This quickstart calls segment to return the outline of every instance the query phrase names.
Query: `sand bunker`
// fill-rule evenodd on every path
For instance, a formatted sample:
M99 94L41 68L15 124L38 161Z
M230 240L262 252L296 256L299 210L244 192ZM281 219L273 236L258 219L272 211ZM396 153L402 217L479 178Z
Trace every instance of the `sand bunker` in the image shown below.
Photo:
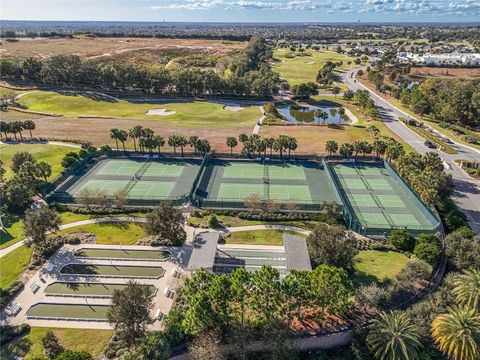
M172 115L176 113L175 111L169 111L164 108L157 108L155 109L150 109L144 114L146 115L150 115L165 116Z
M243 107L237 106L225 106L224 109L230 111L234 112L243 111L244 109Z

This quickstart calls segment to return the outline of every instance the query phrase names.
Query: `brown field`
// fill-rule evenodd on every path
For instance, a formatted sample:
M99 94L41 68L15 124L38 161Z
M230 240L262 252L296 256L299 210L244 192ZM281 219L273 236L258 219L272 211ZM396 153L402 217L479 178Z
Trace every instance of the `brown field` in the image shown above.
M141 51L142 56L151 51L155 57L162 50L178 50L182 49L188 52L195 53L208 53L214 55L223 55L229 52L242 49L247 45L243 42L229 42L217 40L187 39L166 39L144 38L96 38L78 37L71 39L45 39L41 38L33 39L23 39L17 42L12 42L2 41L0 48L0 54L2 58L23 58L31 56L42 58L47 58L55 55L68 54L78 55L83 59L95 59L116 57L126 53Z
M452 68L430 67L412 67L410 74L415 75L429 77L439 77L452 78L457 77L472 78L476 78L480 77L480 68Z
M185 127L154 121L131 120L125 119L120 120L116 119L88 119L70 118L62 117L58 118L41 116L22 113L14 111L9 111L0 113L1 120L23 120L30 119L34 120L36 124L36 128L33 132L34 137L45 138L52 140L70 140L90 142L97 147L106 144L115 147L115 141L109 138L109 129L114 128L127 130L135 125L139 125L153 129L156 133L161 135L165 138L172 134L182 135L187 137L194 135L208 139L213 149L220 152L230 151L225 142L227 136L237 136L241 133L251 134L254 124L250 127L226 128L227 129L217 128L212 132L212 128L198 127ZM126 144L128 148L133 148L133 142L129 139ZM240 146L236 150L240 151ZM167 145L166 149L170 149Z

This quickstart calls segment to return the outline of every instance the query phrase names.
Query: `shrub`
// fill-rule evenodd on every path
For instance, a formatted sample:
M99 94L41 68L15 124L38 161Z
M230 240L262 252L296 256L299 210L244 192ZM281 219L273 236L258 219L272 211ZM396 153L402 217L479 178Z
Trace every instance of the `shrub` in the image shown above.
M438 245L438 244L433 243L429 242L420 242L415 246L414 251L414 255L418 258L425 261L431 265L433 265L432 266L436 264L439 258L440 254L440 249Z
M415 238L409 233L407 229L395 229L393 230L392 230L391 234L388 240L390 244L396 247L397 249L410 252L414 249L415 243Z
M215 228L219 227L220 223L218 219L215 214L214 214L210 216L208 220L208 227L211 228Z
M356 293L355 298L358 304L369 307L376 308L383 307L388 302L391 297L391 293L388 289L381 287L375 284L370 284L372 285L361 286L357 289Z
M431 266L424 261L419 259L412 259L408 261L408 262L406 267L400 271L397 277L397 284L399 287L404 289L409 288L414 285L418 281L427 279L431 273Z

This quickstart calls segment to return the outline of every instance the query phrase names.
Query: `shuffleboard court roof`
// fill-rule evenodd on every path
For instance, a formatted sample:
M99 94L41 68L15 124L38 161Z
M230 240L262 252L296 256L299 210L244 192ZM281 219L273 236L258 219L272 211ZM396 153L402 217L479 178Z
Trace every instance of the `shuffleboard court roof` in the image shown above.
M190 258L188 265L188 270L197 270L202 268L207 269L211 269L213 266L219 237L219 233L215 232L206 232L198 235L195 241Z
M287 270L301 270L310 271L312 270L309 255L305 238L296 236L289 234L283 234L283 241L286 260L286 266Z

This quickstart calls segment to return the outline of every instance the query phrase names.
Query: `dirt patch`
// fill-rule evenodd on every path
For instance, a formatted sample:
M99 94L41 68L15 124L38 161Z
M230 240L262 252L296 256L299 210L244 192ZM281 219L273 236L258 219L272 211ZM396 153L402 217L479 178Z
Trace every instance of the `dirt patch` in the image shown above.
M304 64L311 65L316 63L313 61L309 61Z
M207 51L210 53L220 55L233 51L242 49L246 46L246 42L223 42L219 40L189 39L168 39L146 38L84 38L62 39L44 39L25 39L24 41L12 42L4 42L2 57L15 58L25 58L31 56L43 58L47 58L55 55L68 54L74 54L79 56L83 59L95 59L108 58L127 53L134 53L140 51L156 51L164 49L175 49L184 48L193 51Z
M47 138L50 140L61 140L70 141L73 139L77 142L90 142L95 146L100 146L107 143L115 149L115 141L109 138L109 132L111 128L116 128L127 130L136 125L150 128L165 137L172 134L182 135L188 137L194 135L208 139L213 149L220 152L228 152L231 150L225 144L227 136L237 136L241 133L250 134L252 130L250 126L249 127L227 128L229 129L215 128L214 132L212 128L198 127L185 127L168 123L163 123L162 121L117 119L87 118L73 118L67 117L59 118L47 117L10 111L1 112L2 119L7 121L31 119L35 121L36 127L33 133L36 138ZM133 142L129 140L126 144L127 147L133 149ZM235 150L241 151L239 145ZM168 146L164 149L170 150Z
M158 108L154 109L150 109L144 114L147 115L166 116L172 115L176 113L175 111L170 111L164 108Z
M411 75L415 75L431 77L446 77L450 78L459 77L476 78L480 77L480 68L453 68L431 67L412 67L410 73Z

